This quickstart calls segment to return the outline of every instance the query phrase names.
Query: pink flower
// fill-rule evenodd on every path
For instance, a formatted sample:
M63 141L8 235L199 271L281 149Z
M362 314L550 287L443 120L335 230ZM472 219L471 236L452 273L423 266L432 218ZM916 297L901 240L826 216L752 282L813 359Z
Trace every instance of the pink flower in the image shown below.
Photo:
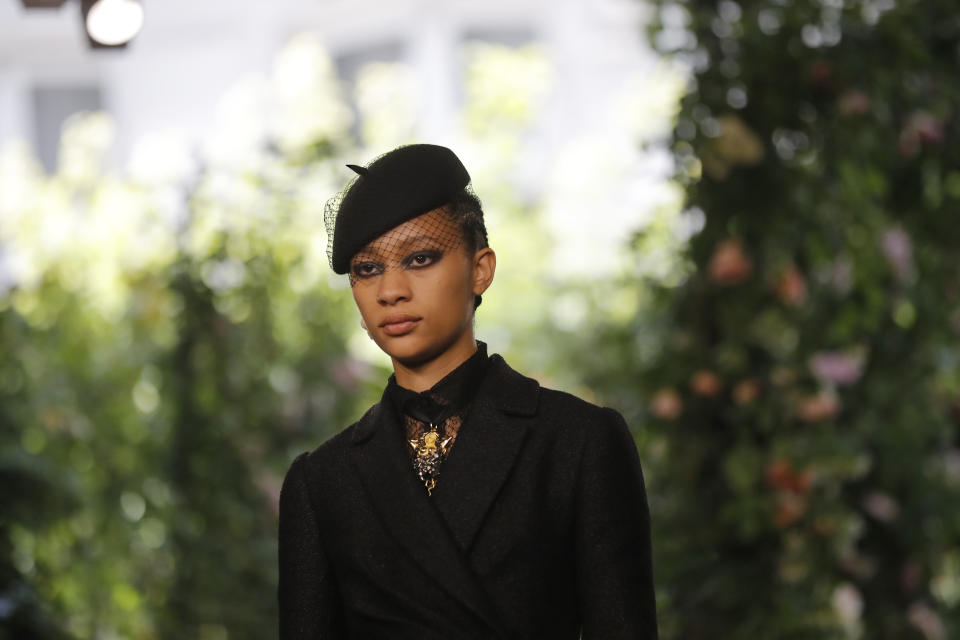
M914 112L906 119L899 138L899 151L905 157L914 157L920 150L921 144L936 144L942 142L944 135L944 123L926 111L919 110Z
M808 494L813 482L813 473L809 468L802 471L796 471L790 461L782 458L778 458L770 462L765 469L765 478L768 484L781 491L788 491L799 494Z
M857 382L862 376L863 364L863 357L850 353L831 351L815 353L809 360L809 367L814 376L824 381L843 386L851 385Z
M743 251L741 244L737 240L729 239L718 244L711 258L708 269L709 276L715 283L726 286L739 284L748 278L752 271L752 264Z
M848 116L852 116L861 115L869 111L871 104L869 97L862 91L854 89L845 92L838 98L838 109L841 115Z
M898 516L900 509L899 505L890 495L880 492L871 492L865 496L862 502L863 508L872 516L876 519L882 522L891 522Z
M835 395L828 393L821 393L814 396L810 396L802 399L797 408L797 414L804 422L817 422L829 419L834 417L839 413L841 405L839 400Z
M706 369L702 369L695 372L691 378L690 385L694 393L703 396L714 396L719 393L722 388L722 382L716 374Z
M743 380L736 384L732 392L733 401L738 405L745 405L751 403L760 395L761 389L759 383L754 380Z
M776 286L776 291L778 298L786 304L794 307L802 305L807 296L806 281L801 271L796 266L792 265L781 274Z
M833 594L832 601L833 606L841 620L846 625L854 625L861 617L863 609L863 600L861 594L852 584L845 583L835 589Z
M908 613L908 621L924 635L925 640L941 640L946 637L943 623L939 615L923 603L917 602L910 606Z
M886 229L881 236L880 243L881 248L887 260L893 269L896 276L901 282L911 282L914 277L914 267L912 255L912 241L906 231L899 227Z
M775 526L782 529L790 526L800 520L807 511L809 506L809 501L806 496L798 495L794 493L786 492L781 492L777 494L777 506L773 518Z
M678 392L672 389L666 388L656 392L650 402L650 410L656 417L667 420L672 420L677 418L682 413L683 407L682 399Z

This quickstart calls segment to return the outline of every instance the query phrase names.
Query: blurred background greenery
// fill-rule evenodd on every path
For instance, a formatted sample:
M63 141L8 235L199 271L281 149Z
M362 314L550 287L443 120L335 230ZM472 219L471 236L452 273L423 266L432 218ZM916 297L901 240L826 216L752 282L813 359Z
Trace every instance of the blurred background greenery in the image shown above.
M647 30L636 29L665 56L643 85L623 93L616 127L628 148L644 154L667 148L675 171L658 200L611 239L606 264L578 250L603 223L611 201L636 205L637 175L610 170L616 146L586 139L556 161L550 185L533 195L514 179L528 160L527 138L559 77L542 48L474 43L463 58L464 97L457 121L458 146L485 206L501 270L478 312L477 333L519 370L623 412L637 437L651 501L660 624L664 638L952 638L960 634L960 372L960 234L953 214L959 199L960 15L948 0L761 0L749 2L652 2ZM347 177L342 163L362 161L418 136L410 72L402 63L368 63L350 87L342 85L320 40L305 34L289 41L263 83L237 86L188 179L154 157L151 171L116 170L107 162L116 125L106 112L76 115L63 130L57 170L48 174L24 146L8 145L0 151L0 430L0 638L264 638L275 636L275 511L280 483L291 458L348 425L377 397L390 370L360 329L346 281L328 272L321 205ZM266 102L273 118L253 117Z

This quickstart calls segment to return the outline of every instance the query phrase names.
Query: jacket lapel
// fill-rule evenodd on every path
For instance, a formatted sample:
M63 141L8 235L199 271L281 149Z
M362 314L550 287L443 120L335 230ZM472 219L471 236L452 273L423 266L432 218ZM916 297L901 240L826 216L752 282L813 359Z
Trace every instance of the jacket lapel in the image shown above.
M384 398L361 419L354 432L352 458L374 507L382 519L387 530L417 563L453 597L462 603L502 635L502 624L487 594L445 524L410 466L401 433L401 427L386 406L388 401Z
M539 383L516 372L498 354L490 357L490 369L475 397L463 429L441 471L439 481L432 497L450 529L460 549L468 551L487 513L514 466L526 434L529 416L535 414L537 407Z

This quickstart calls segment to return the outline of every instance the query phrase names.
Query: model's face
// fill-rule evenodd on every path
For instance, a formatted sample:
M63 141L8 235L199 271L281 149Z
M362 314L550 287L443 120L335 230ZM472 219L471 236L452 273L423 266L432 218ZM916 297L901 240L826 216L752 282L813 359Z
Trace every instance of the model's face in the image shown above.
M474 295L484 291L492 276L485 280L476 267L477 256L468 255L460 227L440 208L401 224L372 241L351 259L350 274L354 298L370 336L385 353L408 366L417 366L433 359L468 337L472 339L472 321L474 310Z

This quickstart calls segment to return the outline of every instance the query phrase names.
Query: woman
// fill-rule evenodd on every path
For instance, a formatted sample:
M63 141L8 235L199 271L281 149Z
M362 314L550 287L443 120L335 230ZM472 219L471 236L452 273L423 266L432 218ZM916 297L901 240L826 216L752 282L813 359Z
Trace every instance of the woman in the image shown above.
M391 358L394 370L380 399L357 422L291 464L280 498L279 567L280 636L283 640L407 638L655 639L656 635L647 502L636 447L620 413L541 386L517 372L473 336L473 314L494 277L496 258L487 241L480 205L469 189L469 174L451 150L433 145L412 145L393 150L365 167L349 165L359 175L327 209L331 265L336 273L349 273L353 295L369 337Z

